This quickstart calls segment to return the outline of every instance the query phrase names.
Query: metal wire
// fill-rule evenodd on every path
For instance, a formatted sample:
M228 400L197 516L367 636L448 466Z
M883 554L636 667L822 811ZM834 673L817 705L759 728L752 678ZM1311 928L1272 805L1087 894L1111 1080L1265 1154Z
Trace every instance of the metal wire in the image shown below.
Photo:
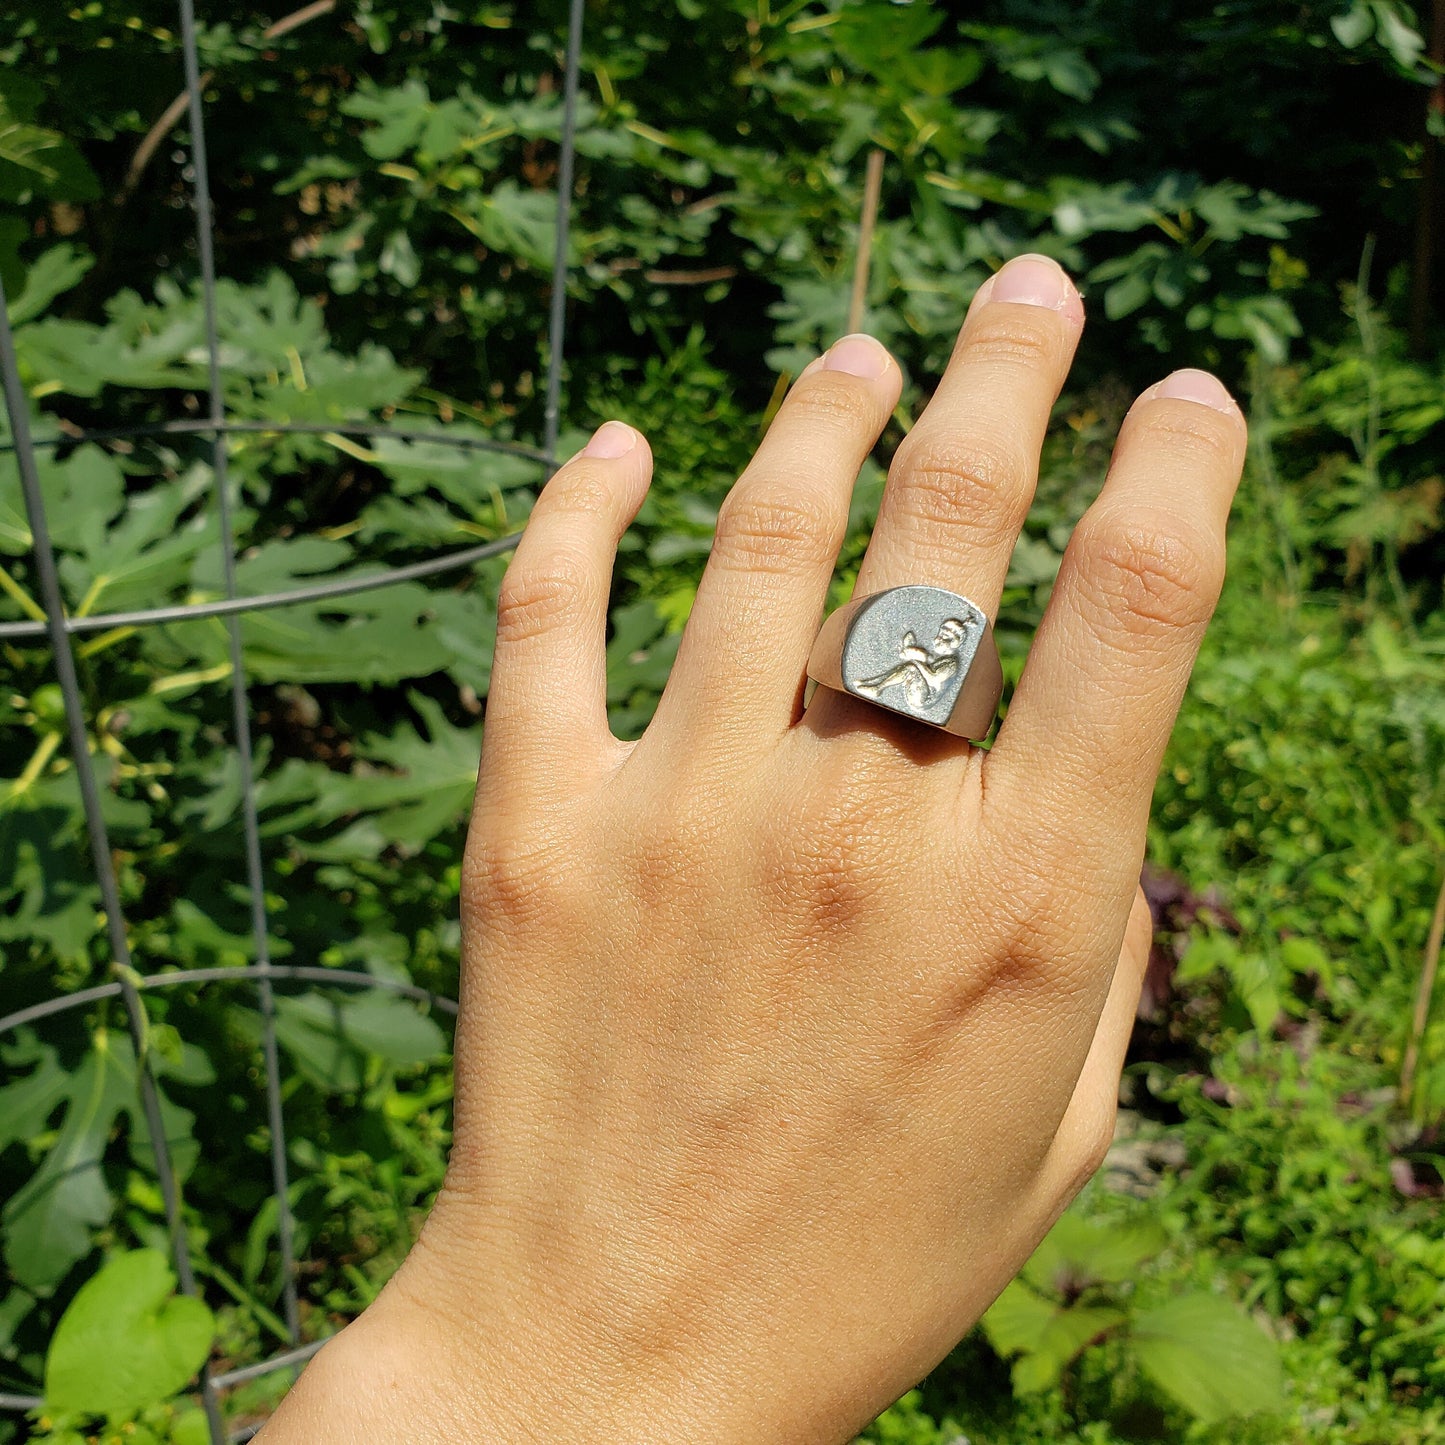
M174 1162L163 1129L143 992L240 980L255 988L262 1016L267 1108L286 1327L296 1347L255 1363L216 1375L203 1365L198 1381L212 1445L251 1438L255 1426L226 1434L217 1391L306 1362L325 1342L301 1343L293 1223L288 1200L287 1151L275 1025L274 984L284 981L385 989L455 1016L457 1004L418 985L352 970L271 962L246 676L239 618L241 614L346 596L465 568L513 548L519 533L419 562L247 597L237 594L235 523L228 489L226 437L238 434L383 436L515 456L540 463L544 482L556 470L565 351L568 262L584 0L571 0L565 55L564 103L542 447L430 428L399 428L367 422L299 423L231 420L224 413L211 204L194 0L179 0L207 358L207 419L67 432L34 439L4 292L0 282L0 376L11 435L0 451L16 457L31 535L44 619L0 623L0 640L45 637L53 652L93 865L104 911L114 980L33 1004L0 1017L0 1034L115 998L122 1000L138 1063L137 1086L163 1200L180 1290L199 1298ZM135 973L89 743L72 639L79 634L188 621L219 616L227 620L233 721L242 783L242 818L255 962L244 966L173 970L148 976ZM209 438L222 553L224 599L73 618L65 614L36 460L38 450L183 435ZM34 1410L45 1404L40 1396L0 1392L0 1410Z
M226 616L234 733L241 778L243 838L259 1005L262 1022L262 1044L273 1191L277 1206L277 1238L282 1270L283 1314L293 1346L300 1342L300 1323L284 1117L281 1100L282 1081L275 1027L275 1007L270 978L265 971L270 962L269 939L245 667L239 616ZM195 187L194 196L207 354L208 410L212 433L212 475L216 499L224 586L227 600L237 599L234 525L228 487L226 443L220 428L224 422L209 174L193 0L179 0Z
M211 1382L218 1389L223 1389L304 1363L320 1351L329 1338L310 1342L261 1362L214 1375ZM25 1410L39 1409L46 1403L41 1396L0 1392L0 1409ZM231 1436L232 1441L243 1436L236 1434ZM246 1437L255 1431L248 1429Z
M118 628L172 623L255 612L302 603L346 596L460 569L514 549L521 534L516 533L500 539L414 564L344 577L300 588L216 601L62 619L61 626L66 635L100 632ZM0 624L0 640L46 635L50 625L39 622Z
M145 1126L155 1160L180 1288L185 1294L200 1297L191 1263L174 1168L160 1113L159 1096L148 1047L148 1018L133 982L127 934L98 789L90 757L83 699L79 687L72 645L62 626L62 597L34 451L26 446L29 420L3 285L0 281L0 367L7 410L18 446L16 457L33 545L38 582L62 693L69 745L75 768L96 878L100 888L110 944L137 1061L137 1076ZM202 1365L200 1380L203 1404L214 1443L224 1440L222 1419L207 1364Z
M302 435L384 436L405 441L435 442L458 448L488 451L551 464L551 453L535 447L451 430L434 428L411 429L361 421L330 421L323 423L289 423L227 419L218 424L208 421L179 421L106 429L79 429L28 440L31 449L56 449L84 444L179 435L208 435L217 430L227 434ZM0 442L0 455L17 450L15 441Z
M318 966L267 963L266 968L226 966L168 971L160 974L134 976L130 981L140 991L210 983L244 981L262 974L269 980L295 980L356 987L376 987L424 1002L454 1016L459 1009L455 1001L414 984L354 970ZM124 985L117 981L53 997L0 1018L0 1035L43 1019L120 995Z
M574 150L571 139L575 132L581 44L584 15L584 0L571 0L564 80L563 145L559 163L559 194L550 304L548 365L544 419L545 449L550 458L555 455L560 423L560 392L566 327L566 293L570 224L570 203L574 182ZM554 465L548 462L548 477Z

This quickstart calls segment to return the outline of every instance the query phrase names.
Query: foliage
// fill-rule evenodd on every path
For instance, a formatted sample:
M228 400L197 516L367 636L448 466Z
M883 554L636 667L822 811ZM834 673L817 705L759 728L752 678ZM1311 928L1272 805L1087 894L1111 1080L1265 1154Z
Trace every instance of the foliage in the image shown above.
M1408 1393L1439 1394L1445 1338L1445 1258L1439 1249L1437 1209L1401 1202L1391 1184L1391 1122L1382 1102L1359 1090L1369 1075L1358 1061L1326 1049L1302 1060L1295 1048L1273 1041L1255 1041L1216 1063L1210 1087L1200 1079L1172 1081L1163 1087L1182 1106L1193 1171L1164 1192L1162 1209L1199 1249L1216 1249L1244 1266L1259 1304L1336 1366L1342 1362ZM1227 1113L1227 1132L1218 1125Z
M122 1114L130 1116L129 1136L140 1167L153 1166L153 1156L141 1114L135 1049L127 1035L98 1028L90 1039L88 1055L68 1068L61 1066L57 1050L27 1035L5 1056L8 1067L34 1065L0 1091L5 1107L5 1143L44 1136L46 1123L61 1110L60 1124L50 1135L50 1146L26 1184L8 1199L3 1215L6 1262L15 1281L28 1289L45 1289L57 1283L92 1247L92 1230L108 1221L115 1203L103 1173L104 1155ZM199 1145L191 1136L192 1115L159 1091L161 1114L178 1176L183 1182L194 1165ZM201 1052L174 1039L166 1053L157 1051L153 1070L161 1078L203 1085L214 1081L214 1074Z
M1131 1364L1192 1417L1208 1425L1235 1416L1282 1409L1278 1359L1271 1340L1225 1298L1202 1292L1181 1293L1143 1307L1127 1291L1145 1264L1162 1246L1164 1238L1151 1228L1117 1229L1067 1213L1039 1246L1019 1277L1008 1285L980 1323L991 1346L1002 1355L1019 1357L1011 1372L1015 1390L1023 1395L1053 1388L1080 1352L1112 1337L1123 1342L1126 1369Z
M115 1254L78 1292L60 1320L46 1357L45 1402L40 1420L41 1438L82 1445L85 1420L100 1416L109 1428L123 1427L127 1439L188 1445L209 1438L200 1411L175 1412L167 1406L171 1397L194 1377L208 1354L215 1327L211 1312L200 1300L174 1294L176 1279L164 1255L152 1249Z
M659 476L621 553L609 632L608 705L620 735L643 729L668 674L721 501L788 378L845 324L866 152L887 158L863 324L892 345L910 379L900 409L858 485L832 600L846 596L877 510L888 453L919 411L974 287L1005 257L1029 249L1057 256L1084 278L1092 317L1075 392L1065 398L997 623L1009 678L1016 678L1071 529L1096 486L1127 397L1168 361L1218 366L1249 401L1254 445L1231 548L1233 574L1158 787L1150 857L1210 905L1160 943L1162 1000L1136 1040L1132 1127L1182 1160L1134 1199L1092 1188L958 1353L876 1423L866 1438L915 1445L1145 1441L1410 1445L1440 1438L1445 1267L1439 1246L1445 1019L1436 1000L1409 1113L1393 1103L1429 914L1445 858L1445 622L1440 349L1409 353L1402 327L1429 68L1417 15L1396 0L1307 0L1306 4L995 0L961 10L924 0L594 0L587 11L570 268L563 456L605 415L626 415L653 440ZM245 6L202 14L225 411L245 429L224 444L243 594L293 587L504 537L525 521L538 481L561 110L562 2L414 6L363 0L270 36L276 14ZM85 633L77 647L90 742L138 971L229 967L236 982L151 989L141 1058L111 998L0 1038L0 1370L4 1388L46 1394L47 1413L0 1436L77 1440L101 1417L145 1441L205 1438L183 1389L206 1338L218 1360L248 1362L284 1345L280 1264L248 917L226 627L216 619ZM154 428L205 416L207 377L183 122L145 139L181 86L170 0L28 8L0 41L0 259L66 602L75 617L223 596L215 453L203 432ZM490 666L499 562L242 620L272 959L456 991L458 859ZM442 1021L390 991L284 985L276 1000L305 1337L319 1338L375 1297L443 1176L452 1090ZM7 1009L112 978L58 689L44 647L0 642L0 935ZM170 1299L164 1209L136 1099L140 1066L155 1075L206 1307ZM0 453L0 620L39 616L30 534L12 458ZM76 1341L134 1373L63 1384ZM121 445L77 439L87 427L154 429ZM166 1371L162 1335L194 1333Z

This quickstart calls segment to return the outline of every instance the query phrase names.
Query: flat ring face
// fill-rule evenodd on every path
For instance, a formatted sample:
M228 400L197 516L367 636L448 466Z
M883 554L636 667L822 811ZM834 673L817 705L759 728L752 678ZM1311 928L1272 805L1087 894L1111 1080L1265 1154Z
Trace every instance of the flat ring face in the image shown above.
M865 600L854 615L843 642L840 669L844 690L888 709L939 727L947 726L989 628L988 619L978 607L961 596L939 588L918 585L894 588Z

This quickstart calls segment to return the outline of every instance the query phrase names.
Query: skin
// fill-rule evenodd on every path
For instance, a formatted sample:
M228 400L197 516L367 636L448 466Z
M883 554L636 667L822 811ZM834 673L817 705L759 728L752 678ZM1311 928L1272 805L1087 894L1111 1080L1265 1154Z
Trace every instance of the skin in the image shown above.
M876 341L846 337L803 373L727 502L674 670L651 727L635 745L611 737L605 713L605 616L616 543L644 498L652 463L645 439L611 422L543 490L501 589L494 673L462 894L464 965L455 1142L445 1186L418 1244L378 1301L319 1354L261 1435L264 1445L361 1441L843 1442L939 1361L994 1299L1104 1156L1151 931L1137 888L1152 784L1222 577L1226 518L1245 452L1244 418L1217 380L1180 371L1143 394L1124 421L1107 481L1075 532L1013 703L991 752L827 689L802 708L804 669L844 530L851 486L899 398L900 372ZM1022 256L980 288L936 396L897 453L858 593L921 581L964 593L992 616L1034 487L1043 433L1084 323L1079 294L1052 261Z

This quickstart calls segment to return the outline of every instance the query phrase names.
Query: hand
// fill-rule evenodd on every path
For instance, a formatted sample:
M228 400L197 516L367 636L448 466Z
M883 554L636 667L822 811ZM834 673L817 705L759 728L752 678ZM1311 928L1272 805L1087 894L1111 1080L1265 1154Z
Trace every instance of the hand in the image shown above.
M321 1355L266 1432L265 1440L843 1442L940 1360L995 1297L1103 1157L1149 940L1149 915L1136 891L1153 780L1223 573L1225 520L1246 445L1239 409L1206 373L1180 371L1141 396L1124 423L1107 481L1074 535L1012 706L990 753L831 690L802 705L804 667L844 531L851 485L899 398L899 369L875 341L848 337L804 371L727 502L676 664L652 725L635 745L611 737L605 714L604 637L612 556L650 481L647 442L612 422L545 487L503 583L482 764L465 864L463 1008L457 1043L456 1137L446 1185L417 1247L379 1302ZM857 591L923 582L961 592L993 614L1034 485L1044 430L1084 322L1078 293L1052 261L1015 259L977 293L939 392L897 454Z

